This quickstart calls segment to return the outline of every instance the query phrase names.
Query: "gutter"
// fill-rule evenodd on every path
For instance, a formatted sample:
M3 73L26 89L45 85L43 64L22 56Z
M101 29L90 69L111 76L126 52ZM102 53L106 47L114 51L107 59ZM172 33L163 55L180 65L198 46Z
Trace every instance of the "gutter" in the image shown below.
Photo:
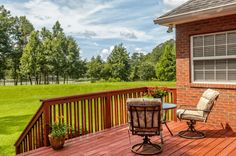
M200 20L206 19L223 16L234 14L236 14L236 3L230 3L230 4L218 6L200 10L193 11L185 13L169 16L164 17L160 17L155 20L154 21L155 24L157 24L165 26L174 26L178 24L180 24L197 21Z

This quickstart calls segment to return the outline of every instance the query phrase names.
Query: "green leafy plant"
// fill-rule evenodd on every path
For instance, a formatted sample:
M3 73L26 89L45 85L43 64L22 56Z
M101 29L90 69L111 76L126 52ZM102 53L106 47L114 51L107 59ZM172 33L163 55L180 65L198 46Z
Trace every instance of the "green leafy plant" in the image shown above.
M56 123L52 124L51 129L52 127L50 135L55 138L65 137L67 133L68 126L63 122L59 121L59 120L64 117L58 117L58 119L54 122Z
M155 98L161 98L167 95L168 93L169 92L164 89L165 88L161 89L163 88L153 87L149 87L148 89L147 96Z

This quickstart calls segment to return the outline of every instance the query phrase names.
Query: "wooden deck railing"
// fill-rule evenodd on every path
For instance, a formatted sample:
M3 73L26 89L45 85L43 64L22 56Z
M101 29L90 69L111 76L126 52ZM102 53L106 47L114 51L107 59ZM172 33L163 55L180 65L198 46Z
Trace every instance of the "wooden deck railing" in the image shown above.
M48 136L50 129L50 125L53 124L58 116L63 116L62 120L71 128L68 131L68 139L95 132L108 128L119 125L127 123L127 112L125 104L127 98L133 98L142 97L147 91L148 87L142 87L140 88L126 89L120 90L110 91L95 93L64 97L42 100L42 104L27 126L18 139L15 144L16 150L16 154L25 152L45 146L49 146ZM169 94L165 97L163 101L176 103L176 88L167 88ZM174 111L170 111L167 115L170 121L175 119Z

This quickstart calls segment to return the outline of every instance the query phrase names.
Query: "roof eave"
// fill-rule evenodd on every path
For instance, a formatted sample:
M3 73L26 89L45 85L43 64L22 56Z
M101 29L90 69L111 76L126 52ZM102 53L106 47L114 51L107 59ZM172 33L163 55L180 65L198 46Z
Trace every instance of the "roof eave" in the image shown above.
M154 21L155 24L157 24L165 26L170 26L170 25L174 26L178 24L180 24L192 22L196 21L201 20L212 18L229 15L234 14L236 14L236 4L230 4L232 5L217 7L218 8L213 8L202 10L195 11L182 14L174 15L175 16L170 16L158 18L155 20Z

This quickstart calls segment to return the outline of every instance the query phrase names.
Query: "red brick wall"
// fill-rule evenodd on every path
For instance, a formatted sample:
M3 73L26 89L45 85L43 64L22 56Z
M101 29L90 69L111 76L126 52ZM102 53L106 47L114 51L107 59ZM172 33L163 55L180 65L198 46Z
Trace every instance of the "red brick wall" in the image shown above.
M208 123L217 126L223 125L224 127L227 123L233 130L236 130L236 85L225 85L203 84L191 84L190 48L190 36L198 34L202 34L233 30L236 30L236 14L234 15L198 21L190 23L182 24L176 26L176 47L177 55L176 53L177 59L177 105L183 104L192 105L196 105L202 93L208 88L216 89L220 92L220 96L211 113L208 119Z

